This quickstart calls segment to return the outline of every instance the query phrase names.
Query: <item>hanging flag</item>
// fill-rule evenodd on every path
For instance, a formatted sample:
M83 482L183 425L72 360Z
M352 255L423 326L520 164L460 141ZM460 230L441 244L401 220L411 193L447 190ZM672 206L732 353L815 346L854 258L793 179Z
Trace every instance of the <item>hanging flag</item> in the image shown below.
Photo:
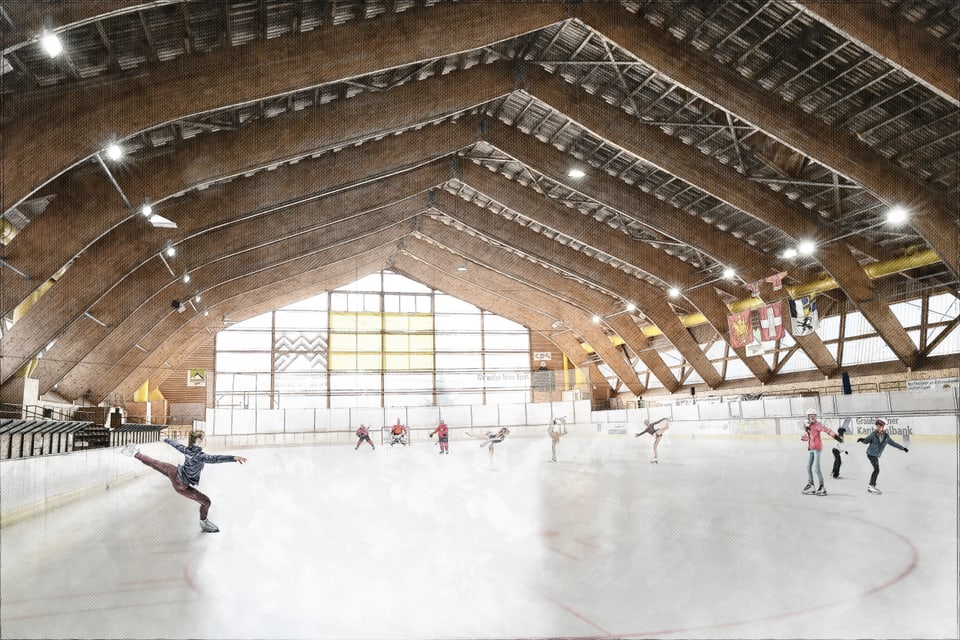
M760 326L761 341L770 341L782 339L784 334L784 329L782 323L782 303L778 301L774 303L760 307L758 311Z
M751 292L752 297L759 297L760 293L759 289L762 282L762 280L759 280L752 283L747 284L743 285Z
M751 343L746 345L745 350L745 354L748 356L761 356L766 352L760 337L760 331L755 329L753 332L754 341Z
M788 274L784 271L773 275L766 278L765 280L773 285L773 290L776 291L780 290L782 287L782 282L783 278Z
M818 316L816 300L814 296L807 296L798 299L789 301L792 324L792 332L794 336L805 336L814 333L818 330Z
M752 343L754 338L751 325L751 311L748 309L741 312L728 316L728 323L730 335L730 345L735 348L740 348Z

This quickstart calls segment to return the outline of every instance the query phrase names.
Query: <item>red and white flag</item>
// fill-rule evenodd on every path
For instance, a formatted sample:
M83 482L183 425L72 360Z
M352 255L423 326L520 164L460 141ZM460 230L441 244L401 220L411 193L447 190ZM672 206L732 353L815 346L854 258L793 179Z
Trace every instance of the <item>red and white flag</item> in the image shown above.
M752 283L745 284L744 286L750 291L753 297L759 297L760 293L760 287L763 280L759 280Z
M761 340L766 341L781 340L784 335L784 330L782 316L782 302L779 301L774 303L760 307L758 311L760 327Z
M773 275L766 278L765 280L773 285L773 290L776 291L780 290L782 287L782 282L783 278L788 274L784 271Z
M748 309L741 312L728 316L728 323L730 335L730 345L735 348L741 348L755 341L751 324L751 310Z

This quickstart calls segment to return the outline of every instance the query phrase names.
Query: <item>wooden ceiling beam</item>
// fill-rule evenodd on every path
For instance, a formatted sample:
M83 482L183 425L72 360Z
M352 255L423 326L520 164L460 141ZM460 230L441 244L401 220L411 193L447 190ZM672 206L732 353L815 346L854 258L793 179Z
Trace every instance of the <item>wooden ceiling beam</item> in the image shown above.
M951 48L923 29L879 3L833 2L802 0L798 3L803 11L863 48L886 60L893 66L960 107L960 84L955 53L951 56Z
M119 165L113 169L113 176L125 196L136 208L149 197L156 204L175 194L296 158L391 131L402 131L489 101L512 91L513 75L510 64L499 62L399 86L387 92L360 94L352 98L333 102L316 109L307 109L275 118L257 120L234 132L200 136L179 143L173 153ZM44 189L54 195L43 216L36 217L4 250L4 257L10 263L28 268L35 281L5 281L5 295L0 298L0 313L7 314L43 282L89 246L132 215L113 184L102 171L69 174ZM468 129L479 120L467 116L461 120ZM151 233L150 227L143 226L143 234Z
M837 128L785 101L778 99L740 75L737 71L693 50L642 18L630 13L618 3L584 3L578 7L579 16L586 24L611 41L616 43L661 74L706 100L758 127L772 137L860 184L888 203L906 206L911 210L910 223L936 251L955 276L960 277L960 236L958 232L954 197L938 192L870 147L858 141L854 134Z
M3 103L5 147L22 151L3 154L0 163L6 186L0 195L0 211L4 211L72 165L100 150L111 135L121 139L163 123L226 107L253 102L336 81L470 50L529 32L567 18L562 3L504 5L486 3L442 4L430 7L417 6L406 11L318 30L301 36L257 41L241 46L216 49L203 56L186 56L163 64L157 73L136 74L107 83L81 83L64 88L57 100L16 95ZM30 155L30 162L24 162L25 149L43 148L46 153ZM70 135L64 135L62 123L70 123Z

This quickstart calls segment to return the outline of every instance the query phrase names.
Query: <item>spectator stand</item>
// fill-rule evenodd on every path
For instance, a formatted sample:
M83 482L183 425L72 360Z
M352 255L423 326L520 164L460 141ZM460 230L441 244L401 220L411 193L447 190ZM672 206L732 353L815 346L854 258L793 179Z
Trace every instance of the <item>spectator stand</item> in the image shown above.
M76 450L78 434L83 434L86 430L97 427L93 422L83 421L1 419L0 424L0 459L7 459L65 453Z
M156 442L161 439L160 432L168 427L162 425L129 423L124 423L115 428L109 430L109 446L123 446L131 443L140 444ZM176 434L170 434L169 437L176 438Z

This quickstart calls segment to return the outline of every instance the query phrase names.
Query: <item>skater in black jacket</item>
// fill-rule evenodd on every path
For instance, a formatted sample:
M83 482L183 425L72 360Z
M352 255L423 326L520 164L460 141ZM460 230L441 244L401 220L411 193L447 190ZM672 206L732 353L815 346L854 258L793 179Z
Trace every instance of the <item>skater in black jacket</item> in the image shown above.
M841 455L841 450L837 447L833 447L832 451L834 458L834 462L832 470L832 477L835 479L840 478L840 471L842 463ZM847 429L843 426L837 430L839 438L838 442L842 443ZM848 451L844 449L842 452L844 454L848 454Z
M136 444L129 444L121 451L126 455L133 456L144 464L167 476L176 492L200 504L200 527L203 532L216 532L220 529L206 517L212 502L210 498L195 488L199 483L201 473L206 463L238 462L242 464L248 461L244 457L233 455L214 455L203 452L201 446L205 441L205 432L197 430L190 433L187 447L167 437L164 441L185 455L184 464L175 466L169 463L161 462L140 453Z

